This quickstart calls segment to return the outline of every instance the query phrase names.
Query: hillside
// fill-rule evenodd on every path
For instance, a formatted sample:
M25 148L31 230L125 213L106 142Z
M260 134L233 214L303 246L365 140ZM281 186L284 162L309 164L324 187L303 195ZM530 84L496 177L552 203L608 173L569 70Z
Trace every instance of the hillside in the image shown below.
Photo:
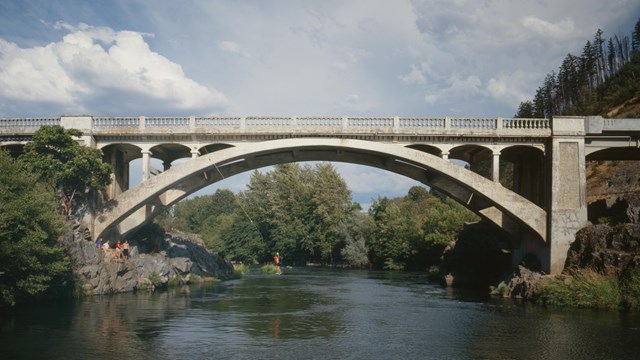
M584 115L600 115L606 118L640 118L640 54L636 54L617 74L598 88L596 98L585 107L595 112ZM590 161L587 165L587 203L602 199L625 197L634 193L640 193L640 168L637 161Z

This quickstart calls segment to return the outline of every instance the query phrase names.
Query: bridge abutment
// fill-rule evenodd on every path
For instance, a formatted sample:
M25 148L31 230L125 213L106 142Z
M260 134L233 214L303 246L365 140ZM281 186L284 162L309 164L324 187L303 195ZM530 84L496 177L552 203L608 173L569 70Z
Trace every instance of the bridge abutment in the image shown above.
M585 164L585 133L584 118L572 117L554 118L553 133L550 146L551 176L550 199L548 227L548 237L549 255L541 259L549 259L549 264L542 264L552 274L558 274L563 270L569 246L575 239L575 235L579 229L587 225L586 183Z

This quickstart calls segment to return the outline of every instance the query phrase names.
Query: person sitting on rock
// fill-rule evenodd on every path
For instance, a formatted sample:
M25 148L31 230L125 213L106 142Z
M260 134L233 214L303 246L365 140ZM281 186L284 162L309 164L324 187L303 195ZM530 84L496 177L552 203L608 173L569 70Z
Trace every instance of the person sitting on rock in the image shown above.
M102 246L103 253L113 255L112 251L109 245L109 242L107 241L106 240Z

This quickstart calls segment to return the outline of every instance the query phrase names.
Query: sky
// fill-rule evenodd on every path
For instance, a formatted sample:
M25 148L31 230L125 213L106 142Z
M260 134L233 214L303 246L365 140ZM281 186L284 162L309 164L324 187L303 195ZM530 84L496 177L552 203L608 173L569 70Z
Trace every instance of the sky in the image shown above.
M578 55L600 27L605 38L630 35L640 16L640 0L316 0L265 1L167 0L1 0L0 5L0 118L85 114L97 116L277 115L283 116L389 116L512 117L521 101L530 100L546 75L558 68L567 53ZM361 166L335 164L353 192L355 200L365 204L378 196L403 196L415 182L397 175ZM244 173L217 186L242 190L249 176Z

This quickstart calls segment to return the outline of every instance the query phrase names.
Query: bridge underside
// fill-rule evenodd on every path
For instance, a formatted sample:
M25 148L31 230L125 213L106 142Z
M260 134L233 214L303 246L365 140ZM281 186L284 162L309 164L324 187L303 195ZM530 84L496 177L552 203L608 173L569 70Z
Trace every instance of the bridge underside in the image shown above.
M440 190L481 216L491 221L515 237L524 229L542 240L546 239L546 212L532 202L492 181L431 154L397 145L355 140L316 138L305 138L268 141L248 144L220 150L188 161L160 174L121 194L110 202L103 212L97 215L94 222L94 236L123 237L151 220L163 210L192 193L220 180L251 170L282 163L309 161L325 161L344 162L370 166L398 173Z

